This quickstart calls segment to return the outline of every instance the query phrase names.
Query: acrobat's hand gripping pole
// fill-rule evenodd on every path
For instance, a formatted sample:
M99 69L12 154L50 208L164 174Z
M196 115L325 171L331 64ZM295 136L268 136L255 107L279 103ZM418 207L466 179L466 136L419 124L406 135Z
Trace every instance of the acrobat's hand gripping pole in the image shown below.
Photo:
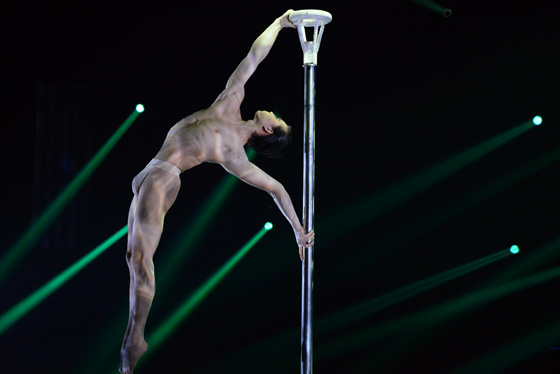
M307 233L314 228L314 193L315 139L315 70L317 62L317 55L325 25L331 21L332 17L330 13L318 10L301 10L290 13L289 20L298 26L298 32L304 55L304 130L303 199L303 224ZM305 259L302 265L302 308L301 331L301 353L300 374L312 374L313 347L312 342L312 318L313 300L312 296L313 280L314 247L305 248ZM308 42L305 31L305 27L313 27L313 40Z

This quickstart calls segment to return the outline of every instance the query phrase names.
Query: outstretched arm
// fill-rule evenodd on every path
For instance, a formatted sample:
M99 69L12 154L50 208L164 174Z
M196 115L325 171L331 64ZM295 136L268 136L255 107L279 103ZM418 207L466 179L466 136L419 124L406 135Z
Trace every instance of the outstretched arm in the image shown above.
M223 92L219 95L216 101L235 93L240 103L244 97L244 87L246 83L255 71L257 67L268 55L280 31L285 27L294 28L297 27L288 20L289 15L294 10L288 10L280 17L275 20L253 43L247 56L244 58L230 77Z
M245 158L240 157L222 164L222 165L228 172L236 176L243 181L255 187L268 192L271 196L279 209L291 225L299 247L300 258L304 260L304 248L313 246L314 232L306 233L298 218L289 195L283 185Z

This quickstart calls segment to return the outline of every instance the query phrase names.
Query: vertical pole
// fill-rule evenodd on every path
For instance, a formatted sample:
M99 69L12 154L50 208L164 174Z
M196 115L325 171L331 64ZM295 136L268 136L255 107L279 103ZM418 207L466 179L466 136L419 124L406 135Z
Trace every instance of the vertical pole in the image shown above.
M316 64L306 63L304 66L304 76L305 80L304 91L304 144L303 177L304 181L303 186L303 225L307 233L314 228L314 180L315 146L315 72ZM312 319L313 301L312 297L313 283L313 279L314 247L305 248L305 259L302 265L302 305L301 338L301 374L312 374L312 369L313 348Z

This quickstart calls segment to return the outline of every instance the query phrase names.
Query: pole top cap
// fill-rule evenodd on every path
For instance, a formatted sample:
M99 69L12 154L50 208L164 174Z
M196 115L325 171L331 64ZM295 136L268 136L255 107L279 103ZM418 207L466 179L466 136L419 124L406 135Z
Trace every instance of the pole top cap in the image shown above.
M332 15L328 12L320 10L312 9L308 9L306 10L300 10L290 13L289 19L292 23L296 23L301 20L304 27L314 27L317 21L320 21L324 26L332 21Z
M307 10L300 10L290 13L289 20L297 26L300 41L304 55L304 65L316 65L318 53L325 25L332 21L332 15L328 12L320 10L309 9ZM313 39L308 41L305 28L313 28Z

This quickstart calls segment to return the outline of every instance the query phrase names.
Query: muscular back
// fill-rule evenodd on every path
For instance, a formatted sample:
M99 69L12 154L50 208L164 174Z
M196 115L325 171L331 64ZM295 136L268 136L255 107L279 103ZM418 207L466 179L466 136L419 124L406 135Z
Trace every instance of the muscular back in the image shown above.
M187 170L204 162L218 163L223 164L226 160L236 156L241 157L245 156L244 142L238 134L236 128L244 123L240 115L239 102L235 94L224 97L219 97L213 105L208 108L196 112L186 117L174 125L169 131L162 147L155 158L167 161L177 166L183 171Z

